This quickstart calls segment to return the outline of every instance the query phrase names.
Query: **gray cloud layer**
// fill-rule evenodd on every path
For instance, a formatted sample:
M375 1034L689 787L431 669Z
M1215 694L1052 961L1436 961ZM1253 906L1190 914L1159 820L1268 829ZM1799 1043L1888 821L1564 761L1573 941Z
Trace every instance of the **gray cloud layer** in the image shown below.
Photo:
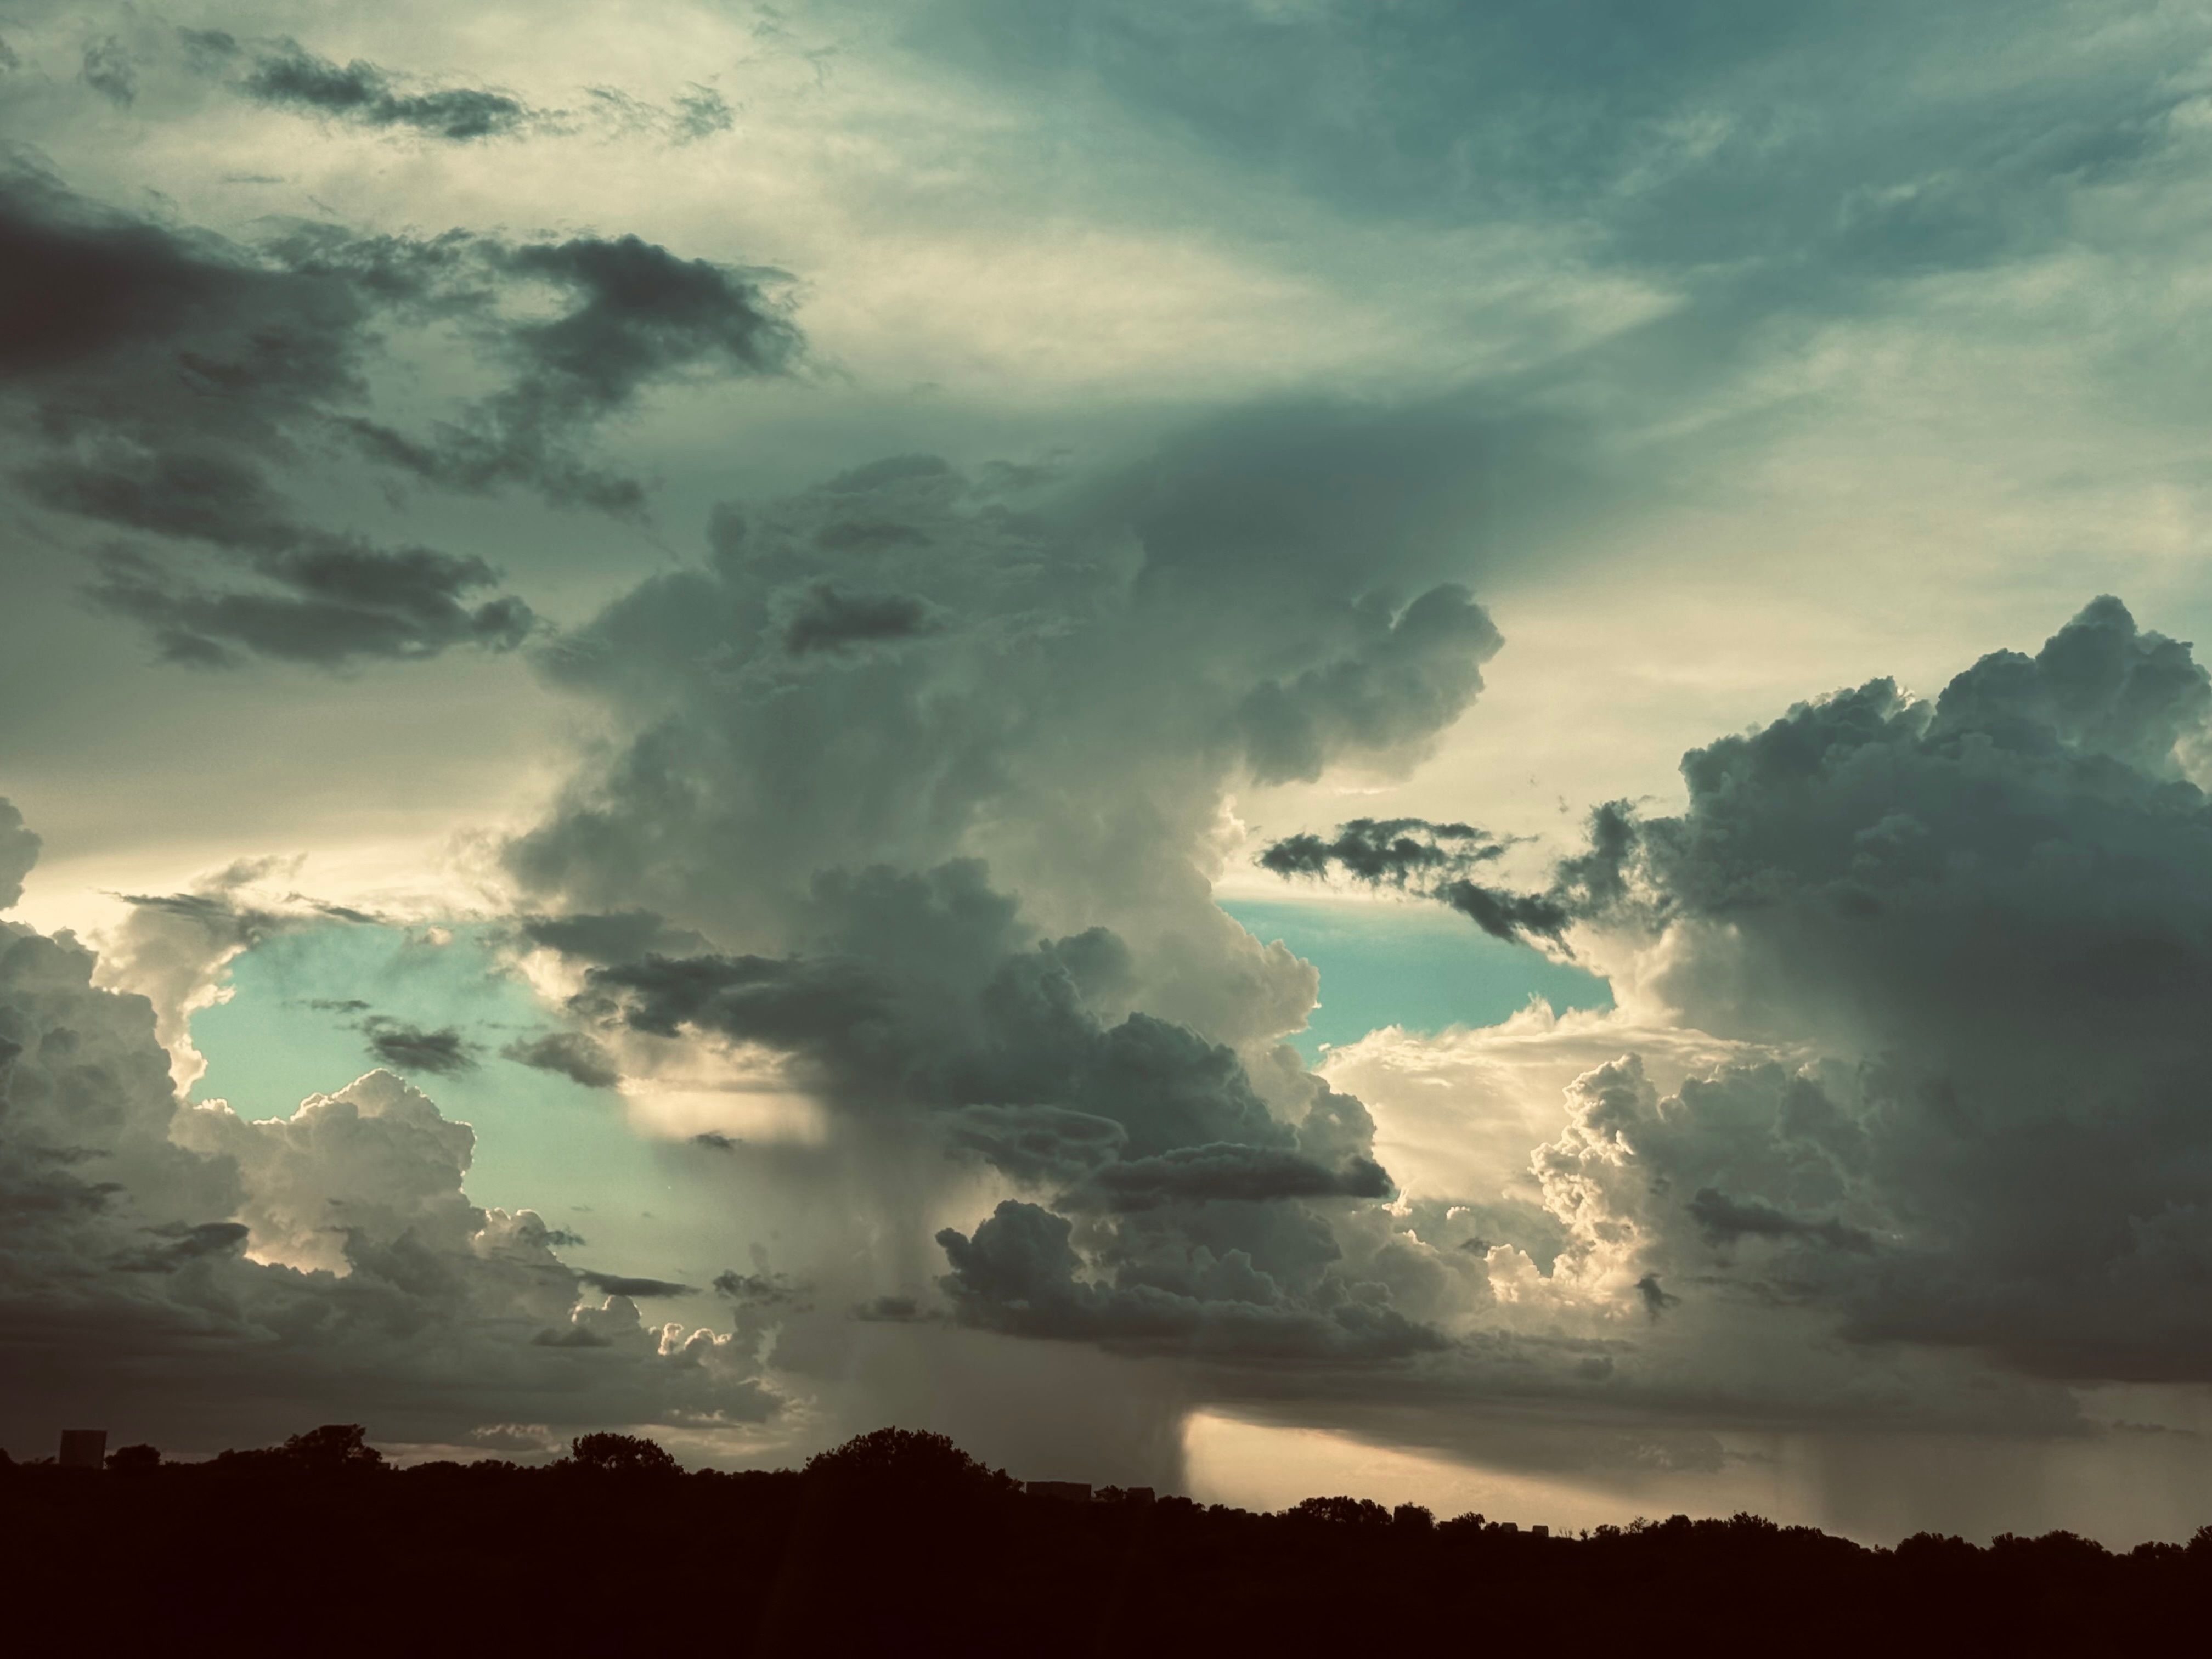
M276 481L321 439L342 441L370 460L443 487L474 491L520 485L561 502L634 516L644 507L642 486L591 464L582 448L594 426L629 404L647 386L679 373L776 373L797 349L796 337L747 274L679 257L633 236L519 244L456 233L428 240L301 228L258 252L111 210L75 195L54 179L18 166L0 181L0 368L9 374L20 487L41 507L105 532L90 598L146 627L172 659L220 666L248 653L315 663L434 655L460 644L512 649L534 626L530 607L514 596L485 597L500 575L483 558L419 547L391 548L312 522ZM437 320L459 329L509 381L426 438L356 412L380 327ZM559 297L552 318L507 315L502 298L530 289Z

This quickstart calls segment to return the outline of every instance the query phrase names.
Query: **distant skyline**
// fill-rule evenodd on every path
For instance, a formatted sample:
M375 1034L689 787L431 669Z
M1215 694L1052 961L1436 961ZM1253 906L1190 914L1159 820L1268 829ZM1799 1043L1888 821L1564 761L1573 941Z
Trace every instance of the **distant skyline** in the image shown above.
M64 1419L190 1451L359 1420L392 1455L536 1455L596 1429L649 1434L691 1462L776 1466L885 1422L941 1431L1022 1478L1141 1485L1272 1507L1327 1490L1569 1525L1746 1508L1874 1540L1923 1528L2181 1537L2209 1519L2212 1381L2212 677L2206 458L2212 26L2195 7L1249 0L330 9L263 3L19 7L0 20L0 1445L45 1449Z

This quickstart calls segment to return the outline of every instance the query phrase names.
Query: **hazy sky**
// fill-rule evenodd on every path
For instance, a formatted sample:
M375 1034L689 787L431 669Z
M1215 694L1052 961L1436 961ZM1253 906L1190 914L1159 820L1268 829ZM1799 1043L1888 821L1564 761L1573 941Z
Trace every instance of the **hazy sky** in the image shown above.
M32 4L0 17L0 1444L40 1450L65 1418L195 1450L354 1420L408 1455L535 1454L586 1428L638 1427L696 1461L781 1462L883 1421L943 1430L1019 1475L1146 1482L1256 1504L1344 1488L1562 1524L1747 1507L1884 1540L1921 1528L2185 1536L2212 1472L2212 684L2183 642L2212 634L2206 531L2212 18L2186 5L980 0L673 7Z

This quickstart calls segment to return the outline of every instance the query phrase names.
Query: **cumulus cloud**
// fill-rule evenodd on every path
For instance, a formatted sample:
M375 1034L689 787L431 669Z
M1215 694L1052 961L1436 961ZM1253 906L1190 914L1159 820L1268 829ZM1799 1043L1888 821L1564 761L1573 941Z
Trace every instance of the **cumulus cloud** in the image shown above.
M44 1436L57 1398L93 1415L125 1415L167 1445L205 1448L265 1434L269 1414L363 1418L397 1437L453 1443L521 1404L546 1422L622 1425L672 1419L757 1421L777 1408L747 1350L714 1333L643 1326L624 1297L579 1298L587 1284L550 1252L554 1237L533 1212L478 1208L463 1190L475 1136L395 1076L378 1071L283 1118L249 1122L220 1103L180 1107L149 1000L94 987L94 957L76 942L0 922L0 1432ZM138 1378L150 1371L167 1383L149 1395Z
M155 1012L157 1036L170 1053L179 1088L189 1089L206 1070L205 1061L191 1042L189 1026L193 1014L227 999L228 966L240 953L276 935L333 921L346 923L374 920L362 913L321 902L291 890L288 881L298 861L263 858L242 860L209 873L180 893L121 895L130 912L106 939L96 971L100 984L127 989L149 1000Z

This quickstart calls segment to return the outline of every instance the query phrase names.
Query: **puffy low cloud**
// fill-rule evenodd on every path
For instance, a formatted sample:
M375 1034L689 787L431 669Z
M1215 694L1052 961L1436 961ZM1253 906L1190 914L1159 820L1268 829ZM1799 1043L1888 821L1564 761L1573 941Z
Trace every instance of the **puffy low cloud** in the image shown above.
M762 1419L778 1407L756 1364L759 1341L641 1322L619 1280L598 1300L578 1292L598 1287L554 1255L555 1237L534 1213L477 1207L464 1191L475 1135L398 1078L380 1071L305 1103L289 1117L249 1122L220 1103L180 1106L150 1001L94 987L95 958L74 940L0 922L0 1435L46 1439L58 1407L130 1421L163 1443L189 1449L265 1436L278 1419L362 1419L393 1437L458 1443L472 1427L529 1406L532 1419L582 1425Z

